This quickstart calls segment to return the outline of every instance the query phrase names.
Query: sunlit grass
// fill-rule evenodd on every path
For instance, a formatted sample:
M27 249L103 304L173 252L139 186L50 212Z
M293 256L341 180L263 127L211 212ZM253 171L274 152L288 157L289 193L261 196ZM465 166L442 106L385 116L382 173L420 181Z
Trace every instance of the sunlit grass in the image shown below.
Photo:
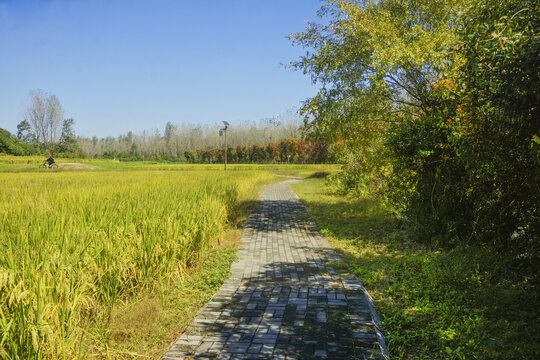
M223 171L225 165L221 164L199 164L173 163L153 161L124 161L104 159L78 158L55 158L56 163L59 165L59 169L39 169L39 165L45 161L46 156L22 156L0 155L0 172L18 172L39 171L43 172L82 171L115 170L133 170L188 171L202 170L209 171ZM241 171L254 170L271 171L278 174L300 176L307 176L317 172L334 172L339 169L339 165L335 164L227 164L227 171Z
M36 155L32 156L26 156L4 155L0 155L0 164L23 164L38 165L44 162L49 156L40 156ZM95 163L108 164L121 163L117 160L103 159L77 158L59 158L55 157L55 161L62 163L86 163L90 162Z
M210 174L206 171L190 171L175 172L155 171L59 172L0 173L0 281L0 357L7 359L68 359L95 355L112 356L114 350L100 345L117 310L142 294L167 294L169 287L188 277L189 266L197 264L211 246L212 242L220 237L241 200L253 198L262 183L274 180L270 173L258 171L240 171Z
M349 197L338 195L324 185L324 179L307 179L293 186L330 242L343 256L350 268L365 286L374 299L388 343L391 357L397 359L528 359L537 358L540 350L537 340L538 328L537 293L533 284L514 281L507 274L508 259L502 254L497 254L481 247L466 246L450 250L434 249L409 241L399 221L385 205L375 199Z

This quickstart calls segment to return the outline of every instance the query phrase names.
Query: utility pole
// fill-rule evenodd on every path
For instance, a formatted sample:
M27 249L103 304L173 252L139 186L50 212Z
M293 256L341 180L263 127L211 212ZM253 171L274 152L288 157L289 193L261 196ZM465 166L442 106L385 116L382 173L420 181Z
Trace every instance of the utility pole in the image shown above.
M220 129L219 133L221 137L222 136L225 135L225 145L224 164L224 169L226 172L227 166L227 154L228 150L227 139L227 128L229 127L229 123L226 121L222 121L224 125L224 128Z

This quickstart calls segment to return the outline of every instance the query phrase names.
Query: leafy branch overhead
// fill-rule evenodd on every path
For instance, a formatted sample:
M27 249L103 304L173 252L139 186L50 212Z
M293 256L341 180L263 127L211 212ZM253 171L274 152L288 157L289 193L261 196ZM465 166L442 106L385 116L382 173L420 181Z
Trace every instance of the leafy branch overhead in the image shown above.
M459 42L454 30L458 15L465 10L465 1L403 1L394 0L374 2L327 1L319 15L330 20L324 24L309 24L305 32L290 35L293 44L314 50L289 65L294 69L309 74L314 82L320 82L323 86L319 94L304 104L303 112L313 120L311 124L314 131L325 127L326 123L336 123L337 127L331 129L339 134L340 130L349 131L342 123L350 122L351 114L361 112L362 116L355 120L370 133L373 129L366 121L398 121L401 114L419 115L427 110L427 85L444 76L457 66L459 57L453 50Z

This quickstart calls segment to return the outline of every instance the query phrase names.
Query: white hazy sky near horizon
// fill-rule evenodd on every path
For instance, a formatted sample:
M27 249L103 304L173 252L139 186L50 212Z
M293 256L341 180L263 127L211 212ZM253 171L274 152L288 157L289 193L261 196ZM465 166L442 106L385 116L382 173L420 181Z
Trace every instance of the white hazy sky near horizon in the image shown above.
M209 0L205 1L49 0L20 1L0 0L0 127L15 133L17 124L23 120L30 90L39 89L58 96L64 108L66 117L75 118L75 130L78 135L103 137L163 128L168 121L177 124L217 124L224 120L231 122L252 121L279 115L300 106L301 102L317 92L309 77L281 66L300 57L306 51L290 44L287 34L303 31L307 21L317 21L316 12L322 4L319 0Z

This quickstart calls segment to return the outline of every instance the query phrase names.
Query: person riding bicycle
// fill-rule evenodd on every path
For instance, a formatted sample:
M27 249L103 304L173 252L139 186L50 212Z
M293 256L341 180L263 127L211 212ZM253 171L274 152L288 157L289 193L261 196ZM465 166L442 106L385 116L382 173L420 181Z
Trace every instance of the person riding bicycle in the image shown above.
M47 162L49 166L50 168L51 166L51 165L55 163L55 161L52 156L53 155L49 155L49 158L44 162Z

